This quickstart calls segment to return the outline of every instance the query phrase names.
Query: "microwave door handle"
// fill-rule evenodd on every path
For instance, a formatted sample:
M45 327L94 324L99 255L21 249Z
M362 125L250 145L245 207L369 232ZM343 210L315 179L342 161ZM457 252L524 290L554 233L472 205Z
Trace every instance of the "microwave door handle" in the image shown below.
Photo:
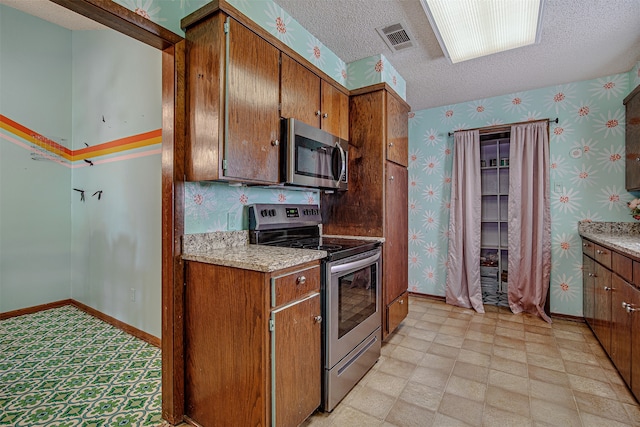
M340 183L343 179L346 172L346 157L345 153L340 144L337 140L335 145L338 149L340 153L341 159L341 170L340 174L336 183L336 187L339 187Z

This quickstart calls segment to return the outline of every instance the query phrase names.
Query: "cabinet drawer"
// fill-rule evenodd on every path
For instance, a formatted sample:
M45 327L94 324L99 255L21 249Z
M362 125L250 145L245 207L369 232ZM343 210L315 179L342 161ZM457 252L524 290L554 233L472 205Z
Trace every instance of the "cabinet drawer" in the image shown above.
M279 276L271 278L272 294L272 307L276 307L296 300L303 296L313 292L319 292L320 288L320 268L315 266L293 272L283 276Z
M592 258L594 258L595 249L594 248L595 244L585 239L583 239L582 242L582 252L586 255Z
M602 265L610 269L611 269L611 251L608 249L599 245L594 244L595 250L595 260Z
M611 252L611 260L612 270L624 279L629 282L633 282L633 261L629 258L616 252Z
M408 293L406 292L399 297L390 304L389 304L387 308L388 312L387 320L388 326L388 331L391 332L395 330L399 325L406 317L408 313L408 308L409 304L408 299Z

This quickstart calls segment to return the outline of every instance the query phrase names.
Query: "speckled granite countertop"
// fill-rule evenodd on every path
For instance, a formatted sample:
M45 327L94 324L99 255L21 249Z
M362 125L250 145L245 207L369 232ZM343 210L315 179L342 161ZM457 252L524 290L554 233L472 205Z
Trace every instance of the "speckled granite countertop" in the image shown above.
M640 223L622 222L580 222L578 226L579 235L596 243L604 245L615 251L625 254L640 260Z
M271 272L327 257L327 251L285 248L249 244L248 230L241 231L219 232L188 235L183 236L183 259L187 260L264 272Z

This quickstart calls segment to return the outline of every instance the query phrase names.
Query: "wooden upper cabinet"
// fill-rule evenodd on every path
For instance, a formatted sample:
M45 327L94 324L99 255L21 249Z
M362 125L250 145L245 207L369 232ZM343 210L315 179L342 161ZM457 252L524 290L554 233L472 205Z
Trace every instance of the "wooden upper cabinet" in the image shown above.
M285 54L282 54L281 75L281 116L285 118L294 118L316 128L320 128L320 93L321 87L320 82L320 78L314 74L305 67Z
M294 118L314 127L322 129L345 140L349 139L348 130L348 112L349 100L348 96L287 55L282 53L281 78L281 116L285 118Z
M241 24L219 12L186 28L187 50L187 115L189 122L186 148L186 172L188 181L221 180L271 184L279 182L279 147L280 130L279 113L279 50Z
M338 136L343 139L349 140L349 97L324 80L321 80L321 109L322 113L321 120L321 128L334 135Z
M625 141L626 160L625 165L626 189L629 191L640 190L640 84L624 100L626 116Z
M386 103L387 112L386 143L386 159L404 166L408 166L408 118L409 108L404 102L399 100L391 94L387 92Z

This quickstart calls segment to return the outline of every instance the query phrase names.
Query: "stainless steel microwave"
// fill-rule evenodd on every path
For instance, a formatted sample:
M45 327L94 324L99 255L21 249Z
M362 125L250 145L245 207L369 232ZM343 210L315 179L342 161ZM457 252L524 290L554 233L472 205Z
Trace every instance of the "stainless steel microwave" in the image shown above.
M292 118L282 119L282 132L281 181L288 185L323 189L348 190L348 141L311 126Z

